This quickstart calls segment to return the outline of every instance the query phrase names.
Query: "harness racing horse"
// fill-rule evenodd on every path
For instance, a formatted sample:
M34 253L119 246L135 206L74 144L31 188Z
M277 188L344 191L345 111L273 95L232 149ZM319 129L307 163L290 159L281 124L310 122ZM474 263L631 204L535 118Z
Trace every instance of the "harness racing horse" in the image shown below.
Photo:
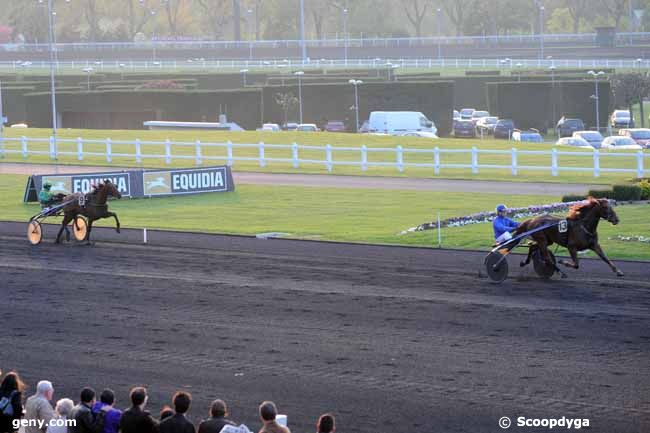
M63 206L64 216L61 227L56 238L56 243L60 243L60 237L65 229L68 240L69 238L69 232L67 225L72 221L77 224L76 216L81 215L87 217L87 230L85 240L87 245L91 245L90 238L90 234L93 222L99 219L114 217L116 222L116 231L120 233L120 223L117 215L113 212L108 211L107 200L109 195L120 199L121 195L116 186L109 180L107 179L95 187L92 192L85 195L81 193L76 193L66 196L63 201L67 205Z
M590 197L584 202L573 206L566 218L566 227L563 220L549 215L540 216L525 221L514 231L516 235L547 225L546 229L540 230L529 235L535 242L529 249L527 259L519 264L523 267L530 263L533 254L536 250L540 252L543 259L547 265L552 266L565 278L566 276L555 264L548 247L555 243L568 249L572 260L559 260L559 263L571 268L578 269L579 265L577 253L587 249L594 251L619 277L625 275L607 258L598 241L597 229L600 219L604 219L616 226L620 222L618 217L607 199L595 199Z

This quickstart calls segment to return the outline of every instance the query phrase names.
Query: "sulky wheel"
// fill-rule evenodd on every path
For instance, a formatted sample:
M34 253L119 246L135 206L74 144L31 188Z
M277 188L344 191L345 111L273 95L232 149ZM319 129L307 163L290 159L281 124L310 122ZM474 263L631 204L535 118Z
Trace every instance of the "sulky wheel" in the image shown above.
M87 224L86 219L78 215L73 222L73 228L74 236L77 241L81 241L85 240L87 233Z
M504 281L507 277L508 273L508 264L507 260L504 255L498 252L492 252L485 258L486 271L491 281L495 283L500 283Z
M29 242L33 245L37 245L41 242L42 238L42 229L41 225L38 221L34 220L29 222L28 226L27 235Z
M549 279L555 274L556 270L556 259L553 253L549 250L549 254L552 260L552 264L548 264L544 259L542 254L540 250L536 249L533 253L532 257L534 270L538 276L544 279Z

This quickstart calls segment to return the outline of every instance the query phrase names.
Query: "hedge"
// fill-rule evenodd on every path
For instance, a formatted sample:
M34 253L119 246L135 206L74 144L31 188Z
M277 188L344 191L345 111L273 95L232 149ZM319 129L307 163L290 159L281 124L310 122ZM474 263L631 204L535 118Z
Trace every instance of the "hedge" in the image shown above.
M614 198L613 195L613 190L609 189L610 190L589 190L588 192L588 196L599 199L604 198Z
M586 199L586 197L585 196L577 195L566 195L562 197L562 202L566 203L567 202L581 201Z
M614 185L612 190L614 199L622 201L637 201L641 199L642 193L642 188L638 185Z

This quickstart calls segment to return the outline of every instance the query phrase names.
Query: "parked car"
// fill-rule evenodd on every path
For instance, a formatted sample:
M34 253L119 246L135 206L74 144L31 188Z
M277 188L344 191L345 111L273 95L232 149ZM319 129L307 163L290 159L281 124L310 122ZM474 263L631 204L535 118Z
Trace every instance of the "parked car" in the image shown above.
M384 133L392 135L401 135L407 132L420 131L426 131L437 135L437 129L434 123L428 119L421 112L411 111L374 111L370 113L369 122L369 128L370 132L375 132Z
M577 131L572 134L572 137L577 138L581 138L585 140L594 148L600 148L602 144L604 138L600 132L596 131Z
M453 130L453 135L456 137L470 137L472 138L476 137L476 130L472 121L463 119L465 120L460 120L455 123Z
M644 128L635 128L631 129L623 129L619 130L619 135L628 137L632 139L643 148L650 148L650 129Z
M499 119L496 124L493 133L495 138L506 139L510 139L513 131L515 130L515 125L513 120L509 119Z
M430 132L424 131L410 131L412 132L407 132L401 135L403 136L416 137L427 138L431 138L435 139L440 138L435 134Z
M641 150L642 146L636 143L632 138L624 136L610 136L605 138L602 143L602 149L613 150Z
M476 123L476 128L478 134L488 135L493 134L498 121L498 117L491 116L485 117L479 119Z
M610 125L614 128L634 128L634 123L629 111L630 110L615 110L610 117Z
M456 121L461 119L461 115L459 111L457 110L453 110L453 120Z
M288 122L282 127L287 131L294 131L298 129L299 124L295 122Z
M579 131L585 130L584 122L580 119L574 118L570 118L563 116L558 122L556 126L556 131L559 137L559 138L572 136L574 132Z
M302 132L317 132L321 130L314 124L299 124L296 130Z
M461 120L470 120L472 117L473 112L474 114L475 109L471 108L462 108L460 112Z
M491 116L489 115L491 114L487 111L483 111L477 110L472 113L472 115L471 119L475 126L476 125L478 121L482 118Z
M281 131L281 130L278 124L270 123L264 123L261 128L258 128L258 131L267 132L277 132Z
M556 145L560 145L567 146L582 148L591 149L595 149L585 139L578 137L564 137L559 139L556 143Z
M543 143L543 138L538 129L531 128L527 130L521 130L515 129L512 134L512 139L515 141L526 142Z
M324 125L323 130L329 132L346 132L346 127L344 122L342 121L329 121Z

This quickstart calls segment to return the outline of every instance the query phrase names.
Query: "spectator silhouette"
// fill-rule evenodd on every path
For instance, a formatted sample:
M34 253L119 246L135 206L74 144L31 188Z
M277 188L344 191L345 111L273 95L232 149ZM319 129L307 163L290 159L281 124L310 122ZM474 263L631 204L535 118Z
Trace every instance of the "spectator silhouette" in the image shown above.
M55 409L57 416L57 424L49 426L46 433L68 433L68 428L65 423L70 416L70 414L74 406L74 402L70 399L64 398L57 401Z
M291 433L288 428L277 423L276 419L277 413L277 409L274 403L270 401L265 401L260 405L259 410L260 417L263 423L263 427L260 429L259 433Z
M159 418L161 422L166 419L174 415L174 411L173 410L170 406L166 405L161 409L160 413Z
M228 425L237 426L234 422L225 417L229 415L226 403L222 399L217 399L212 402L210 409L210 417L199 424L198 433L220 433L224 426Z
M0 384L0 431L1 433L18 431L13 426L14 420L21 419L23 410L22 403L22 397L25 386L16 372L10 371L4 378Z
M331 414L327 413L320 416L317 423L317 433L334 433L336 429L335 426L335 417Z
M54 390L51 382L42 379L37 385L36 394L28 398L25 405L25 418L31 421L35 421L34 425L28 425L25 429L25 433L41 433L45 432L50 421L56 417L56 415L50 403L53 397ZM43 425L43 428L39 428L38 425Z
M147 390L142 387L136 387L131 390L130 395L132 406L122 414L120 421L120 429L121 433L158 433L158 421L153 418L150 413L144 410L148 399Z
M191 404L191 394L180 391L174 395L172 400L175 412L173 416L165 419L160 425L160 433L195 433L194 425L188 420L185 415L189 409Z
M79 404L73 408L70 414L70 418L75 420L74 424L69 426L68 433L102 433L104 426L105 417L108 406L95 415L92 411L93 406L96 402L96 392L91 388L86 387L81 391Z
M100 396L100 401L95 403L92 409L93 414L99 414L100 410L106 412L104 420L104 424L103 433L117 433L119 429L119 424L122 414L120 410L114 408L115 398L114 392L110 389L104 389Z

